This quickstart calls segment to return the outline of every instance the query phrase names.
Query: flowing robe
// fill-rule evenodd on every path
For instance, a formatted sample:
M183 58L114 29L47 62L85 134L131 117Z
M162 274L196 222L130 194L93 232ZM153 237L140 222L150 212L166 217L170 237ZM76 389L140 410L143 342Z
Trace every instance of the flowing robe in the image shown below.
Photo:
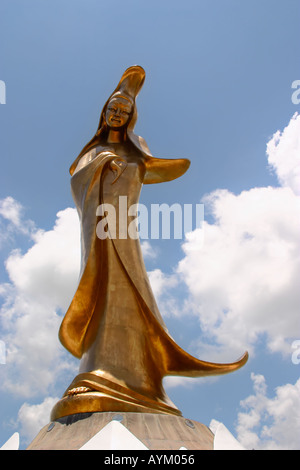
M193 357L181 349L169 335L156 303L145 268L139 240L131 237L126 233L119 237L119 220L125 220L126 231L131 220L119 207L120 195L127 203L127 209L138 202L143 183L152 183L173 179L184 173L187 167L185 159L169 160L146 157L142 154L118 155L102 147L96 147L85 154L71 179L72 194L79 214L81 229L82 264L79 283L74 297L61 325L59 336L62 343L72 354L81 359L79 373L67 390L66 394L75 387L85 386L92 390L109 394L133 402L145 403L149 408L181 414L165 394L162 384L163 377L167 375L200 376L227 373L242 366L247 360L245 356L239 361L231 364L217 364L205 362ZM97 207L102 204L109 204L115 208L116 216L115 220L108 217L108 234L116 236L100 239L97 235L97 226L101 219L97 214ZM118 174L114 172L115 167L119 170Z

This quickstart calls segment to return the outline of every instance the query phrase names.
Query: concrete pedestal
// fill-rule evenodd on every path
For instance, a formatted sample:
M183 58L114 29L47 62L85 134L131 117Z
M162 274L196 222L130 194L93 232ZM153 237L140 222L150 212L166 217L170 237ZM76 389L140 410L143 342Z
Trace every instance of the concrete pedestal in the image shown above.
M85 413L67 416L50 423L43 428L26 450L78 450L87 445L88 442L98 434L99 440L94 439L94 448L100 448L105 441L108 449L122 449L122 442L129 442L128 450L136 449L145 447L150 450L178 450L183 447L188 450L214 450L214 435L208 427L198 422L181 417L164 414L138 413L97 412L95 413ZM113 429L120 430L118 447L109 447L108 441L111 427L106 426L115 421L123 425ZM126 441L126 433L137 439L137 446L134 448L134 439ZM125 432L122 436L122 428ZM104 433L99 433L102 429Z

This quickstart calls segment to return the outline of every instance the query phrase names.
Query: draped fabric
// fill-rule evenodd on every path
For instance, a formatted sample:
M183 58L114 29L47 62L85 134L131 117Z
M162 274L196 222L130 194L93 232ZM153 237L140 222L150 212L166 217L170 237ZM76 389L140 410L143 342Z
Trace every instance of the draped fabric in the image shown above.
M127 199L127 207L138 203L142 185L147 173L147 165L142 157L128 159L121 157L125 164L125 168L116 181L112 163L116 162L120 156L98 147L85 155L85 164L73 174L71 183L73 196L80 219L82 231L82 264L79 285L61 326L60 337L62 344L73 354L81 359L80 373L104 370L122 379L131 371L132 385L140 390L151 387L155 381L157 387L164 375L174 375L197 376L225 373L240 367L245 358L234 364L218 364L205 362L193 357L181 349L169 335L156 303L146 271L139 241L128 236L123 238L118 237L120 216L119 209L120 196ZM98 222L97 207L101 204L109 204L116 209L116 227L108 226L108 233L116 232L116 238L99 239L96 231ZM127 217L126 230L131 220Z
M53 409L53 419L77 412L110 410L149 411L180 414L179 410L171 403L162 386L163 376L178 375L194 377L227 373L241 367L247 360L247 352L237 363L219 364L201 361L181 349L169 334L157 306L146 271L138 237L132 237L128 230L135 216L128 216L128 209L138 204L142 185L171 181L183 175L191 163L186 159L165 159L153 157L143 139L133 133L137 115L135 99L144 81L145 73L141 67L133 66L125 71L117 87L104 106L96 134L83 149L70 168L72 193L79 217L81 229L81 270L76 291L60 327L59 335L62 345L75 356L81 359L79 373L67 389L63 398ZM119 131L119 140L109 139L110 131L106 122L106 109L112 96L126 97L132 104L131 116L126 126ZM105 217L105 208L114 208L114 217ZM106 230L99 235L99 228L105 218Z

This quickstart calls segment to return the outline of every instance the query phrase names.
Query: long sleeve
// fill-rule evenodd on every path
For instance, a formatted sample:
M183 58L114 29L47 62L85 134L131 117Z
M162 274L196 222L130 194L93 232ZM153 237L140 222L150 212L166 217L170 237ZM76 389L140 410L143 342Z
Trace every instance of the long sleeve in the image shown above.
M145 161L146 171L143 183L145 184L149 184L165 182L173 180L183 175L188 169L190 165L190 161L187 159L167 159L152 157L148 157Z

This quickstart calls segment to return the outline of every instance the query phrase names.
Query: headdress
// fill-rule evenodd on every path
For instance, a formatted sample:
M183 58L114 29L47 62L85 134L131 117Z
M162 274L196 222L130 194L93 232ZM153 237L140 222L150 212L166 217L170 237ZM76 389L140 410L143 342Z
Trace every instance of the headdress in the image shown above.
M130 139L144 152L149 153L148 149L144 148L144 144L141 142L141 138L133 134L133 130L137 119L137 111L135 103L136 98L145 80L145 70L140 66L136 65L128 68L123 74L117 86L106 102L101 113L97 131L94 137L87 143L71 166L70 171L71 175L73 174L80 159L85 153L99 143L101 134L106 125L105 120L105 114L108 103L115 96L123 96L132 100L133 102L133 114L127 128L127 132Z

